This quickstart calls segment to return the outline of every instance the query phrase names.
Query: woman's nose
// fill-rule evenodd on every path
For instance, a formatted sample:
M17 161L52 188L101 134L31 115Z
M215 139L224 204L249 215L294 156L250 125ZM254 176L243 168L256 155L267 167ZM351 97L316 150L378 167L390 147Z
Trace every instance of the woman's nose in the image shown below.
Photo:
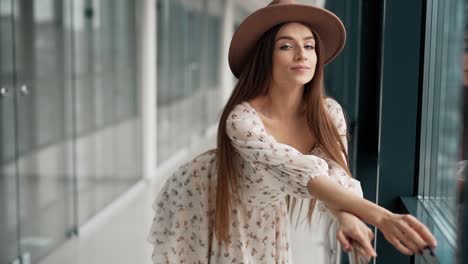
M296 60L307 60L306 56L303 54L305 53L303 49L301 49L296 53L295 58L296 56Z
M307 60L307 59L301 52L300 54L296 54L296 60Z

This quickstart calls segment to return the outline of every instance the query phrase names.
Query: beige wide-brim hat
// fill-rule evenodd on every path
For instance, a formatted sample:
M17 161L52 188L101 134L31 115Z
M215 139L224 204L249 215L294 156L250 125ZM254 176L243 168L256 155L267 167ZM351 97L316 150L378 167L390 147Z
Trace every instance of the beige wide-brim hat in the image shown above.
M319 35L323 49L324 63L326 64L333 60L340 52L344 47L346 39L346 30L341 20L333 13L325 9L308 5L296 4L294 0L274 0L265 7L258 10L247 17L240 25L234 34L230 44L228 59L231 70L238 79L247 58L247 57L256 43L264 33L274 26L286 22L302 22L310 26L312 30Z

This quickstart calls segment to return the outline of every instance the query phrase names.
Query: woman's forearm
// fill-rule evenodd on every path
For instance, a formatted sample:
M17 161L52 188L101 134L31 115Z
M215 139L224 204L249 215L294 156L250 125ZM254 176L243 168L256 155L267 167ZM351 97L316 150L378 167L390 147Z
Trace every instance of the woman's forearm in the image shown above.
M308 189L310 194L325 203L332 210L338 210L346 211L355 215L364 221L375 226L379 226L380 221L385 217L391 214L391 212L382 207L379 206L374 203L362 198L347 190L334 181L327 177L316 177L308 182ZM336 214L336 211L331 213Z
M337 218L339 215L339 214L341 211L335 208L332 208L330 207L328 208L332 215L333 215Z

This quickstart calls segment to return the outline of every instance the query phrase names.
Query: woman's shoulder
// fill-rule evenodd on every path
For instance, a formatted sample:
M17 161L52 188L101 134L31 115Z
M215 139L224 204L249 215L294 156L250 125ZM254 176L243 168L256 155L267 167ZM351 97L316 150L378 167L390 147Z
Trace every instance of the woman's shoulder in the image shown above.
M328 97L324 99L324 101L325 107L328 114L337 128L339 133L343 136L346 132L347 127L345 115L341 106L336 100L330 97Z
M226 120L227 126L236 129L237 125L242 125L242 128L248 128L250 129L259 127L260 123L256 111L247 101L243 101L233 107L228 116Z
M242 101L234 106L230 113L228 117L228 119L248 119L255 118L256 111L251 106L247 101Z
M324 102L325 108L330 117L335 120L337 119L340 120L344 118L344 114L342 106L334 99L330 97L326 97L324 100Z
M326 108L328 111L332 111L337 109L341 110L341 106L334 98L330 97L325 97L324 102L324 104Z
M234 141L240 140L243 141L259 140L262 141L267 137L266 132L258 115L256 111L247 101L243 101L233 107L226 120L226 130L229 137Z

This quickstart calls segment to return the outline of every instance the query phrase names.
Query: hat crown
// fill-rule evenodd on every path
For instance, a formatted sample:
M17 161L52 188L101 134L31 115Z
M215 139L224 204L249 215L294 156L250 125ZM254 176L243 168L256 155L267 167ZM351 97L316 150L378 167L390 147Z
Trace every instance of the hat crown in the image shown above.
M270 2L270 4L267 5L269 6L275 5L288 4L296 4L294 0L273 0L274 1Z

